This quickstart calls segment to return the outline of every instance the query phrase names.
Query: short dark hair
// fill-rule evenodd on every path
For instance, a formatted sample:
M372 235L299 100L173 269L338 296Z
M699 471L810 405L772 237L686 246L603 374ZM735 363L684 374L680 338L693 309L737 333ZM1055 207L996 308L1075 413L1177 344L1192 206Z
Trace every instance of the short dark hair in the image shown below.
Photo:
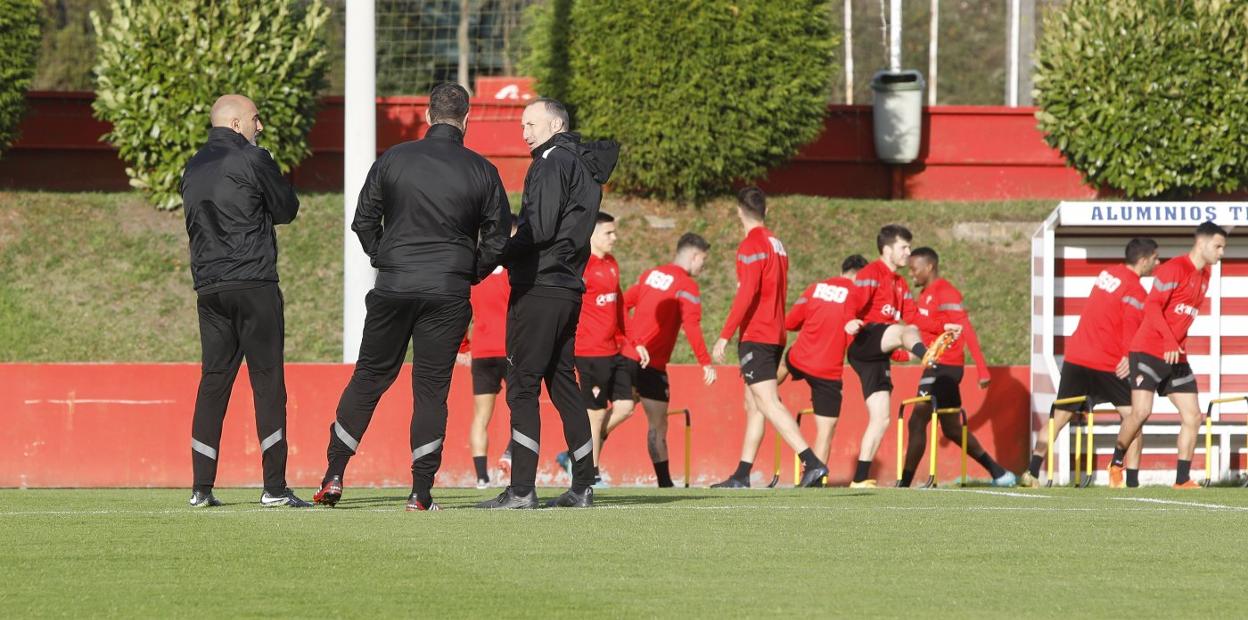
M939 257L936 251L930 247L924 246L911 251L910 258L919 258L924 260L931 264L934 268L939 266Z
M896 224L890 224L882 227L877 236L877 250L882 252L883 248L891 245L899 238L908 242L912 241L912 235L910 230L903 226Z
M1205 221L1198 226L1195 232L1195 237L1209 237L1219 235L1225 238L1229 238L1227 231L1220 226L1211 221Z
M457 83L445 82L434 86L430 93L429 100L429 114L431 124L448 123L454 125L459 125L463 122L469 111L469 96L467 91Z
M746 214L755 219L761 221L765 220L766 214L766 195L761 189L755 186L750 186L742 189L738 192L737 197L738 205Z
M561 102L555 99L546 97L540 97L531 101L528 105L530 106L540 104L544 106L546 112L558 118L562 119L565 131L570 129L570 117L566 106Z
M597 214L595 220L595 224L608 223L615 221L615 217L608 213L600 210Z
M841 265L841 272L858 271L864 268L869 264L866 258L859 254L855 254L849 256L844 259Z
M1152 255L1157 252L1158 248L1157 242L1150 238L1133 238L1127 244L1125 250L1125 261L1127 265L1134 265L1142 259Z
M692 232L685 232L679 239L676 245L677 254L687 248L692 248L704 252L709 252L710 246L709 242L702 236Z

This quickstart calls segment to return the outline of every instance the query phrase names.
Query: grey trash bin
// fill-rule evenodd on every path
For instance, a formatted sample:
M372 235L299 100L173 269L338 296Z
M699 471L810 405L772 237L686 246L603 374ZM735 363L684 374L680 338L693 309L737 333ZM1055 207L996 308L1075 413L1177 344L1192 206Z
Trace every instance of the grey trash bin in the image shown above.
M925 83L921 74L913 69L898 72L880 71L872 77L871 86L873 93L873 124L875 149L879 159L888 163L901 164L912 162L917 158L921 142L922 100Z

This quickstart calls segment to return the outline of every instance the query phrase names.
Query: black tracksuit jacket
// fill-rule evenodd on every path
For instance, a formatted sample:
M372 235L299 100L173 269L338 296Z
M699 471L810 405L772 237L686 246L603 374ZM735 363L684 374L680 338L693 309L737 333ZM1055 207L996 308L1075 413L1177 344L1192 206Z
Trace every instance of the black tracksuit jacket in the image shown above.
M207 142L185 166L180 186L190 247L190 261L195 290L203 294L238 283L278 281L275 225L289 223L297 216L299 203L292 186L284 179L277 165L267 151L251 144L241 135L228 128L215 127L210 130Z
M583 274L589 255L589 239L593 231L602 196L602 185L607 181L617 162L620 146L612 141L582 143L578 133L565 132L557 134L531 152L533 160L526 176L522 206L517 234L508 241L505 257L513 290L539 288L548 293L564 289L562 296L578 300L584 291Z
M509 203L496 167L483 157L463 146L463 133L455 127L442 123L433 125L421 140L402 143L387 150L372 166L360 193L352 226L378 273L375 288L379 293L403 296L441 295L468 298L471 286L495 270L510 231Z

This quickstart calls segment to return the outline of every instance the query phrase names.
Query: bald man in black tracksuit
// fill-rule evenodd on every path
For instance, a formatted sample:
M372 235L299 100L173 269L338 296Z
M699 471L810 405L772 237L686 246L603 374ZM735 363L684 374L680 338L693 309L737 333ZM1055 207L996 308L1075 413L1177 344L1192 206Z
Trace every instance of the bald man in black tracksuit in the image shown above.
M527 174L518 230L504 251L504 262L509 270L511 289L507 322L507 400L511 410L512 442L512 481L500 496L477 505L481 508L536 508L535 483L540 440L539 393L543 380L563 423L565 440L573 462L572 488L546 505L583 508L592 505L593 484L597 471L593 463L591 432L586 408L574 374L575 336L584 286L582 275L590 253L589 244L602 197L602 184L606 182L618 158L618 145L613 142L582 143L578 134L567 132L567 115L561 103L539 98L525 109L522 122L533 160Z
M379 273L373 290L366 296L367 314L356 369L339 402L336 419L329 429L328 468L314 502L332 506L340 499L347 462L357 451L380 398L397 377L410 340L412 344L413 415L410 430L412 489L406 508L410 511L439 510L430 493L435 475L440 466L447 418L447 400L454 361L471 317L470 287L495 270L511 227L509 203L495 165L462 144L469 106L467 91L456 84L445 83L432 89L426 119L432 125L423 139L391 147L374 163L361 190L352 227Z

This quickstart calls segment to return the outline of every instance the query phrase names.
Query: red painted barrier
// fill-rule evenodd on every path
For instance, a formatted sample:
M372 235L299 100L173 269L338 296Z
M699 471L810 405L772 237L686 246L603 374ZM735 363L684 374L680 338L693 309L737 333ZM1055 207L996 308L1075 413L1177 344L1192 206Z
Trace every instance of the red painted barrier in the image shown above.
M189 431L200 367L195 364L0 364L0 487L187 487L191 478ZM703 486L727 476L737 463L743 430L742 385L734 367L720 368L720 382L710 388L702 386L700 368L671 365L673 409L689 407L693 413L693 486ZM325 466L325 447L337 400L351 373L351 366L335 364L290 364L287 371L288 400L289 484L306 488L318 484ZM993 385L985 393L968 378L963 387L973 432L1002 464L1018 472L1025 465L1028 435L1028 367L993 367ZM410 482L408 432L411 410L411 388L406 369L381 403L347 475L347 485L409 486ZM262 477L246 370L240 373L226 419L218 481L221 486L258 485ZM466 437L471 418L471 380L466 368L457 367L452 385L444 461L436 483L441 486L466 486L475 481ZM615 485L653 484L653 474L645 448L645 417L639 412L609 438L602 459L603 475ZM865 420L857 377L846 374L846 405L832 448L830 484L845 485L851 477ZM544 485L564 486L568 479L553 463L553 455L564 447L557 414L543 394L542 457L538 481ZM874 463L873 475L888 485L895 478L895 436L891 426ZM507 408L500 397L490 429L492 468L509 435ZM682 422L673 415L669 438L672 473L678 484L683 480ZM754 467L755 485L765 484L772 476L774 439L770 428ZM914 394L919 368L894 367L895 392L892 416L902 397ZM943 439L938 462L941 480L950 481L959 475L959 448ZM783 398L794 411L809 406L809 393L803 383L782 385ZM792 484L793 454L782 449L783 485ZM986 473L971 460L971 477L986 478ZM803 432L813 441L813 422L803 421ZM928 470L924 458L919 478Z
M770 172L762 184L768 191L842 197L971 200L1088 198L1096 195L1043 139L1035 126L1034 109L981 106L940 106L924 108L922 148L917 162L894 168L875 159L870 106L829 106L825 132L791 161ZM110 127L91 116L92 93L32 92L26 96L29 105L18 142L0 160L0 187L17 189L80 190L127 190L124 166L110 146L98 140ZM520 191L530 157L519 127L522 100L474 99L466 139L467 145L491 159L497 166L509 191ZM343 98L325 97L309 138L313 154L292 173L296 184L302 191L342 191ZM424 134L425 97L395 97L378 99L378 150Z

